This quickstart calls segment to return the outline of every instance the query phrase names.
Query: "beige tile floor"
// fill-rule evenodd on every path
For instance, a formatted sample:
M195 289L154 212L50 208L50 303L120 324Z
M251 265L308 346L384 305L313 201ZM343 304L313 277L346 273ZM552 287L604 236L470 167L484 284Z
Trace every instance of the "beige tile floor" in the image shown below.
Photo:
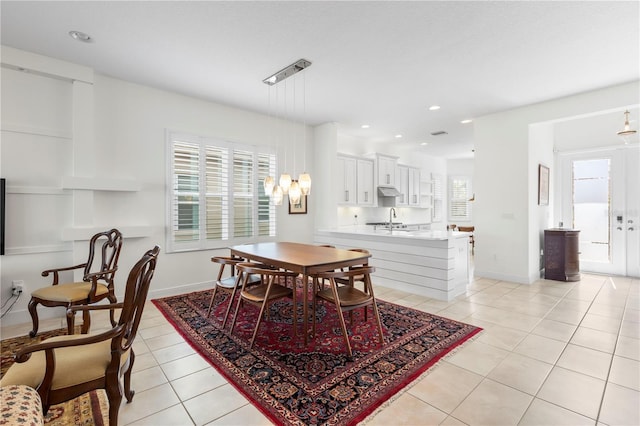
M531 285L522 285L501 281L476 278L466 293L449 303L382 287L376 287L376 296L385 300L481 326L485 329L478 337L447 357L398 395L367 423L373 425L639 425L640 419L640 280L583 274L581 282L569 283L541 280ZM262 425L271 423L187 344L152 304L148 302L135 345L136 359L132 381L136 394L132 403L121 405L119 421L121 425ZM27 333L29 325L2 328L3 337ZM60 322L49 321L49 328L60 326Z

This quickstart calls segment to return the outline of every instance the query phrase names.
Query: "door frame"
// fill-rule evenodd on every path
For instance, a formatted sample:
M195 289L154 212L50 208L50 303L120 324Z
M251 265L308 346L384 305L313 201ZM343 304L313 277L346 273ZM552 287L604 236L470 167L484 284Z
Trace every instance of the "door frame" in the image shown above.
M565 227L570 228L572 224L572 161L605 158L611 159L611 194L611 214L609 227L611 247L611 263L591 262L580 259L580 266L582 270L589 272L619 275L640 276L640 264L639 211L640 204L637 186L630 184L640 176L638 169L640 165L640 150L638 146L619 146L619 147L560 152L556 156L556 172L559 191L559 205L555 210L558 223L562 222ZM622 216L622 223L617 222L617 216ZM628 219L634 223L627 223Z

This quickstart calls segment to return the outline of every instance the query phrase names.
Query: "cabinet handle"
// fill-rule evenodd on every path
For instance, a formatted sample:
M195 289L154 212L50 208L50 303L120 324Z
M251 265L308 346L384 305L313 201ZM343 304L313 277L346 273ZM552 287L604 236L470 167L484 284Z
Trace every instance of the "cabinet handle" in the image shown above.
M387 174L386 177L386 183L389 184L390 184L390 174Z
M364 201L367 202L368 202L368 191L365 191L364 194Z
M349 191L347 190L345 190L345 201L349 201Z

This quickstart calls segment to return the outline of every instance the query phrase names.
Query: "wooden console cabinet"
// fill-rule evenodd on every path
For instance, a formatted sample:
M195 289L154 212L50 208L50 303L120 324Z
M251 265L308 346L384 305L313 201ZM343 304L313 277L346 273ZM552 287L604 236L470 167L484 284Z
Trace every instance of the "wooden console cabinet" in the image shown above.
M579 230L561 229L548 229L544 231L544 251L545 279L564 281L580 281L579 264Z

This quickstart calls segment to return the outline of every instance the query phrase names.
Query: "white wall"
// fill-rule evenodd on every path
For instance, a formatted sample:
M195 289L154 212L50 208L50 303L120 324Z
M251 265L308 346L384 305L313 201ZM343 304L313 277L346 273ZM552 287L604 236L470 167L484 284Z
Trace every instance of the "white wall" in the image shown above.
M86 240L94 228L121 227L125 238L116 287L120 295L129 270L142 253L156 244L165 247L165 129L171 129L253 145L277 144L278 156L281 161L287 149L287 172L299 174L303 166L295 167L293 160L294 141L270 141L275 118L98 75L80 89L70 80L60 80L59 69L86 71L83 67L3 47L3 66L32 67L53 76L2 69L2 116L1 175L8 180L6 256L0 257L1 298L5 300L11 294L11 280L24 279L28 291L50 283L39 274L49 267L70 266L86 259ZM150 293L150 297L209 287L216 271L209 259L213 255L228 254L228 249L168 254L162 251ZM278 240L311 242L314 228L314 192L322 192L323 180L314 178L308 215L289 215L287 205L277 207ZM63 176L77 176L131 179L138 191L95 191L62 189ZM313 130L307 129L307 148L295 146L298 163L302 165L302 153L306 151L306 166L313 179L316 167L313 161ZM7 324L30 321L26 307L28 293L14 307L3 323ZM42 317L63 315L62 309L40 308ZM276 127L293 126L299 135L303 124L285 123ZM64 235L88 234L65 242ZM140 235L134 238L125 230L136 230Z
M474 208L476 245L476 275L527 283L533 282L539 275L539 258L540 232L547 225L555 222L554 218L548 219L549 211L553 211L553 204L546 208L537 208L537 185L538 163L552 163L553 131L535 127L530 134L530 125L543 123L639 103L640 84L636 82L625 84L490 115L474 120L475 158L475 175L474 184L476 199Z

